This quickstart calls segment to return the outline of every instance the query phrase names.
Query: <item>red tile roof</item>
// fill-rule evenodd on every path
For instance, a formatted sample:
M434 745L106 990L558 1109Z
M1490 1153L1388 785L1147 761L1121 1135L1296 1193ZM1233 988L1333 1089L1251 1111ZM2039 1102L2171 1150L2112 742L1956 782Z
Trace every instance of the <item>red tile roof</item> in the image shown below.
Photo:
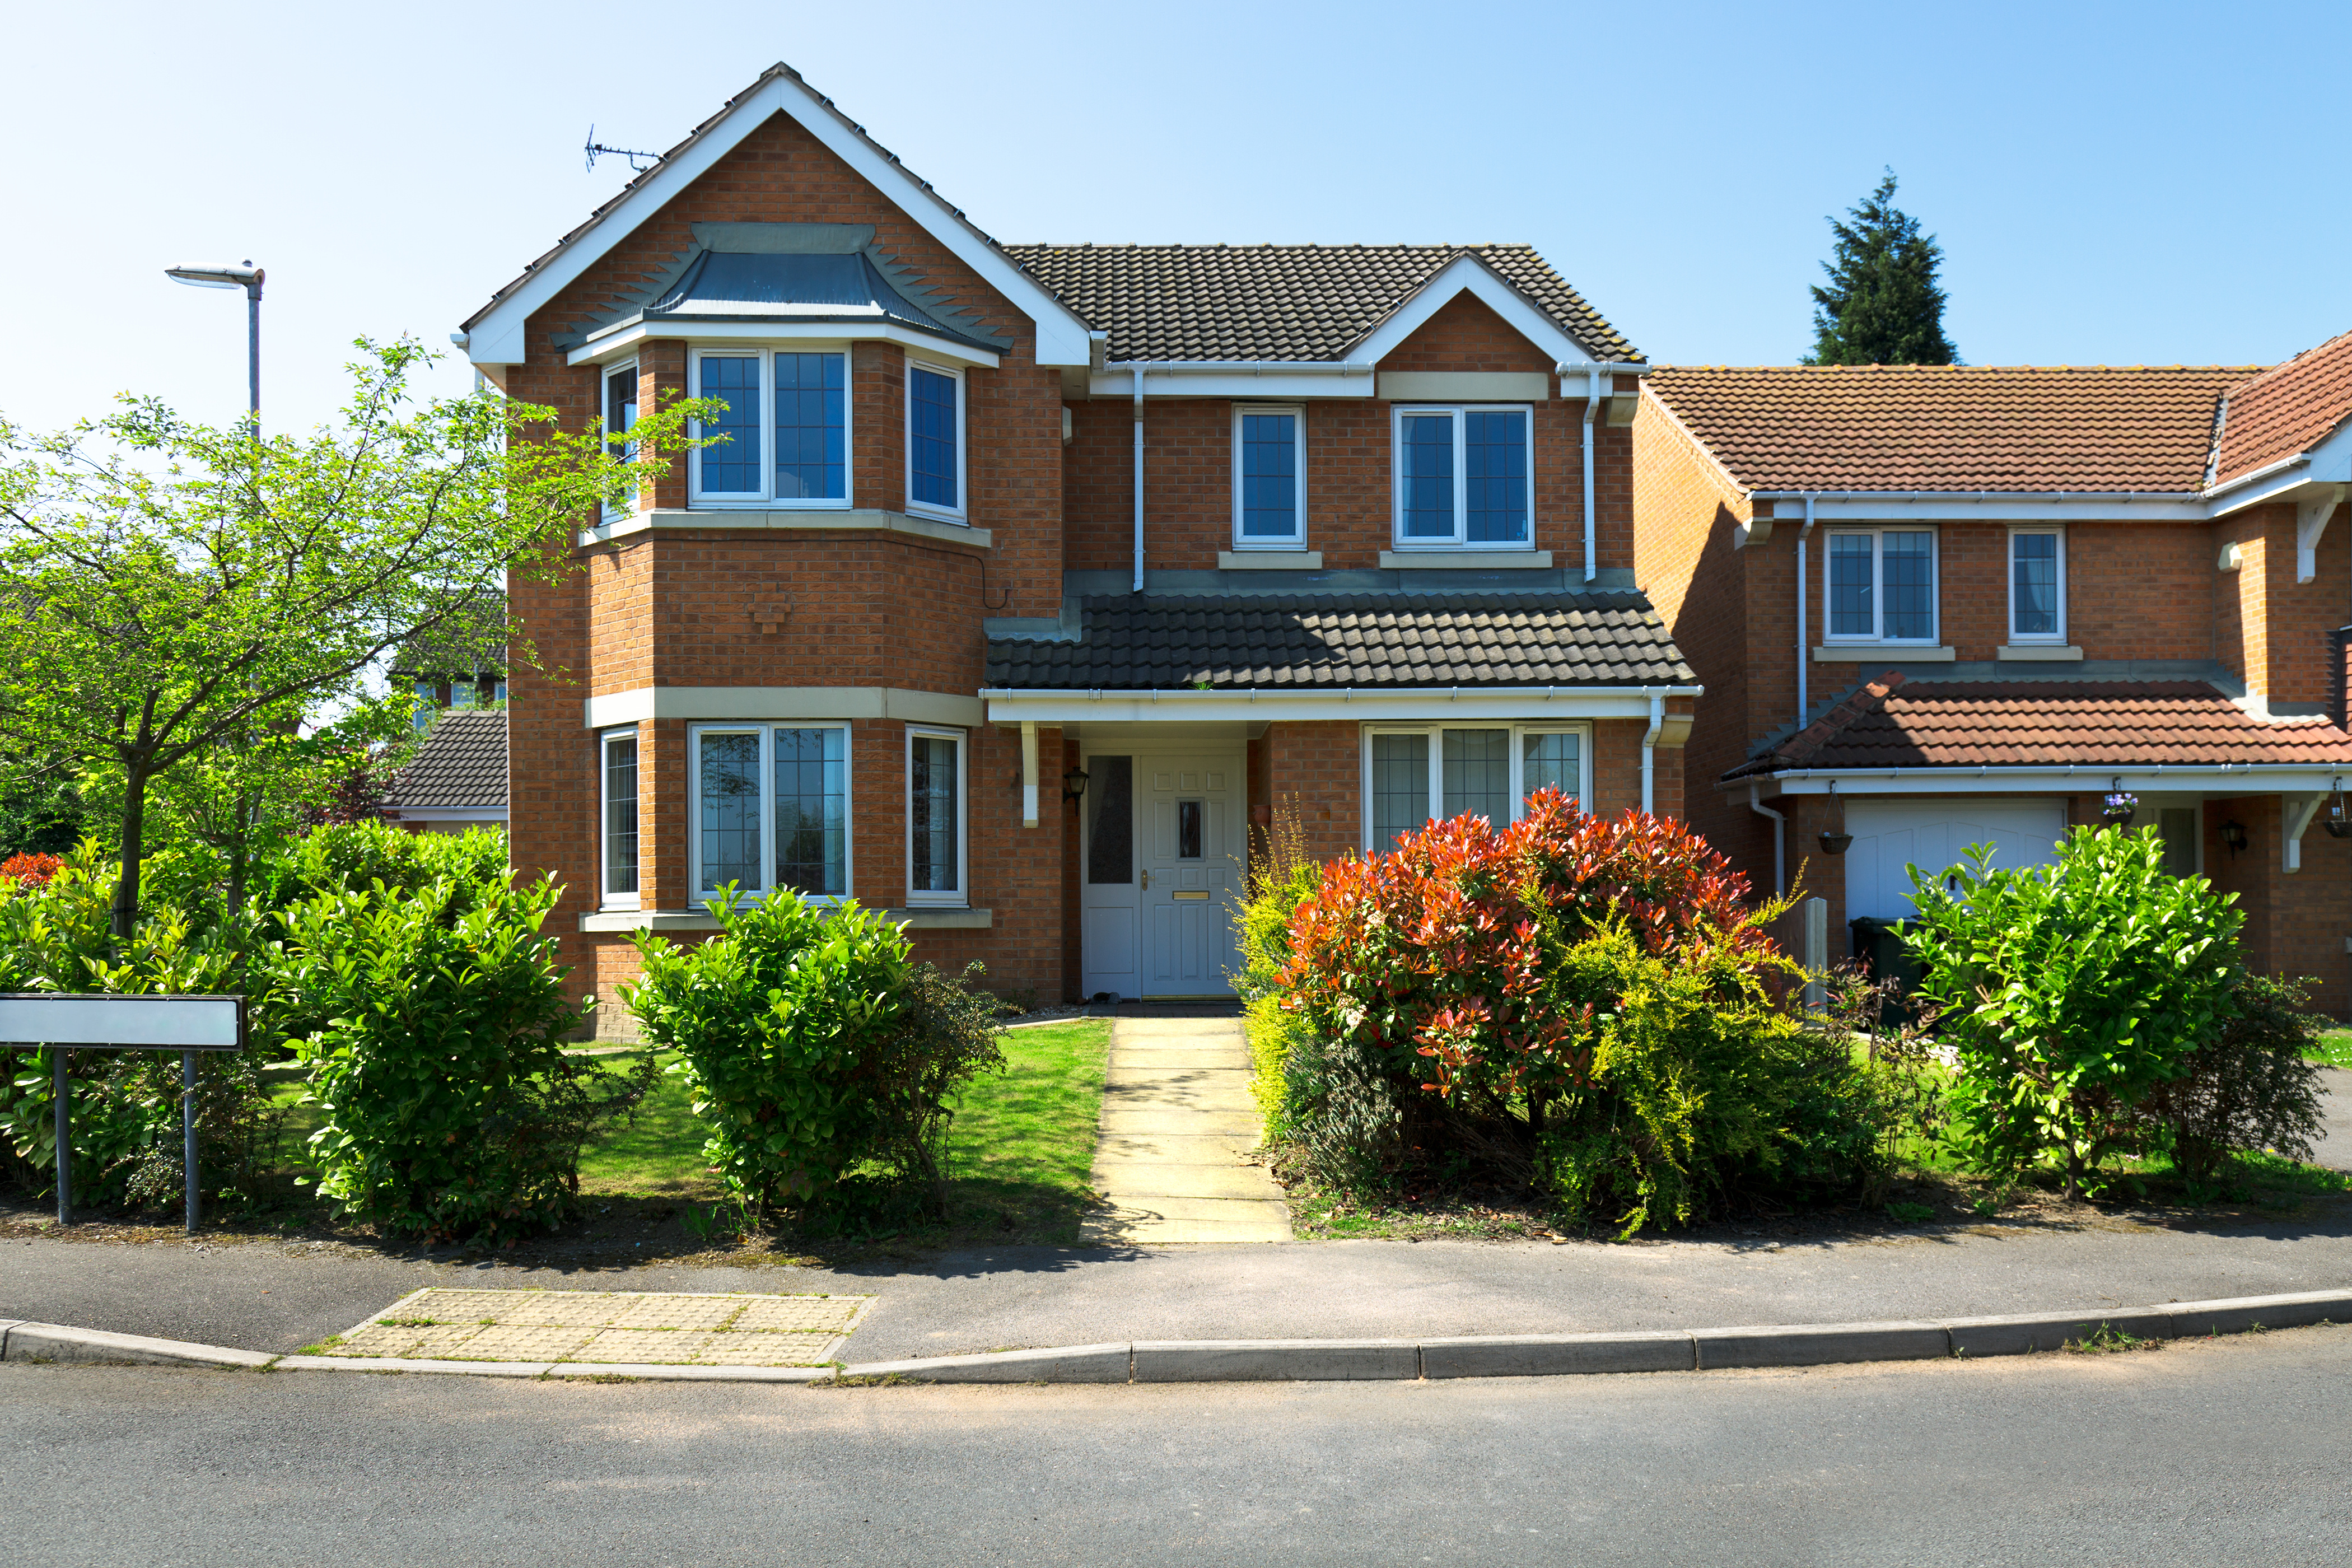
M1892 669L1857 689L1821 719L1770 752L1730 771L1733 778L1802 769L1935 768L2257 764L2342 765L2352 772L2352 736L2322 719L2261 721L2206 681L1907 681Z
M1973 366L1712 367L1657 368L1646 384L1745 489L1761 490L1926 490L2196 492L2204 487L2218 401L2226 389L2245 382L2257 367L1977 367Z
M2215 481L2219 484L2312 449L2352 417L2352 333L2345 333L2255 376L2229 391Z

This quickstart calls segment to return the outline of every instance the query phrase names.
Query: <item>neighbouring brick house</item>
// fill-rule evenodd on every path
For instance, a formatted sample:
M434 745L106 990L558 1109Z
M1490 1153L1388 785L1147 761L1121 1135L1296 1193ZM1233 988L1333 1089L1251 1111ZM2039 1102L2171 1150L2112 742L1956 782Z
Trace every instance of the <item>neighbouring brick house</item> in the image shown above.
M2240 896L2247 958L2259 969L2316 977L2328 1012L2352 1012L2352 845L2317 829L2340 813L2352 746L2346 726L2345 626L2352 620L2352 538L2340 516L2352 466L2352 335L2271 368L1660 367L1644 381L1633 463L1639 576L1705 686L1689 749L1688 818L1766 887L1796 879L1828 900L1833 932L1856 917L1898 918L1907 910L1907 865L1948 866L1970 842L1993 842L2004 865L2040 863L2068 824L2097 823L2111 790L2137 795L2136 826L2158 826L2172 867ZM1827 855L1823 833L1851 836L1843 858Z
M429 712L430 727L408 761L393 778L385 798L398 826L412 832L462 833L477 826L505 826L508 816L508 752L505 711L455 708Z
M1635 583L1632 459L1639 354L1527 247L999 245L782 66L771 70L494 297L460 334L471 361L509 394L617 430L648 400L693 392L726 401L720 444L680 461L628 511L580 520L577 574L554 585L514 580L509 603L547 667L511 673L511 833L518 865L552 868L569 889L555 921L581 984L605 997L635 970L634 932L710 931L704 901L719 883L885 907L908 919L919 953L950 966L983 959L992 985L1045 995L1215 994L1233 953L1225 913L1254 823L1295 802L1317 852L1367 848L1436 813L1516 814L1528 791L1555 782L1601 811L1683 800L1680 752L1699 688Z

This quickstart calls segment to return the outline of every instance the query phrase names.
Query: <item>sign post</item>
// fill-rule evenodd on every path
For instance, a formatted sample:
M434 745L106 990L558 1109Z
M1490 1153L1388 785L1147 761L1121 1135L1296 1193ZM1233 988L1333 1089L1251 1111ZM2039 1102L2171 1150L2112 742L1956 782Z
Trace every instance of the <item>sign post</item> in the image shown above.
M71 1049L174 1049L182 1054L182 1111L186 1232L194 1235L201 1216L195 1104L197 1052L241 1050L247 1040L246 998L241 995L134 995L39 993L0 994L0 1043L47 1047L52 1056L57 1186L59 1225L71 1225L68 1054Z

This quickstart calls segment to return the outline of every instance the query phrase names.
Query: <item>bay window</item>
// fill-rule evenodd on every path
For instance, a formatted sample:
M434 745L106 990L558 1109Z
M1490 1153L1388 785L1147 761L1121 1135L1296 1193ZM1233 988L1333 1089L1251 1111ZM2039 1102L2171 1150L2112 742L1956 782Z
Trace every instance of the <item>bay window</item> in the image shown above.
M909 906L966 904L963 766L964 731L910 725L908 734L908 900Z
M1538 789L1551 786L1580 804L1589 798L1589 731L1582 726L1496 724L1455 726L1376 726L1367 735L1367 848L1379 852L1391 848L1399 836L1419 831L1430 821L1475 813L1498 827L1524 816L1526 799Z
M690 726L693 879L698 898L707 899L729 882L748 896L785 890L813 900L846 897L849 886L847 728L844 726L707 723Z
M604 733L599 741L602 810L602 904L607 909L635 909L639 907L638 862L638 738L635 728Z
M2018 529L2010 532L2010 642L2013 644L2050 643L2062 645L2066 639L2064 607L2064 555L2062 533L2055 529Z
M636 456L636 443L624 438L637 420L639 372L635 360L605 368L603 377L603 421L609 453L623 461L633 461ZM616 520L634 511L634 500L628 507L607 504L604 510L607 520Z
M1936 535L1931 530L1842 529L1828 532L1823 560L1825 637L1831 642L1906 642L1933 644L1937 637Z
M1393 410L1394 540L1399 549L1531 547L1531 407L1399 405Z
M1298 549L1305 544L1305 442L1303 408L1237 403L1234 409L1234 549Z
M907 369L907 477L908 510L961 521L966 512L963 474L963 383L961 371L909 361Z
M835 509L849 505L847 356L844 352L698 349L694 356L694 395L726 404L725 409L699 425L698 434L713 441L692 453L692 499L700 505L753 504L782 509Z

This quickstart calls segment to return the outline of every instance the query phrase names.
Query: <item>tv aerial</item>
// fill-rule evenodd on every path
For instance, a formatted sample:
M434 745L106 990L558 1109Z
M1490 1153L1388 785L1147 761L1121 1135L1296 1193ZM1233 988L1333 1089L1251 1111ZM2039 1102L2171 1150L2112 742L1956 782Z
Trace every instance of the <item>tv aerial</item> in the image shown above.
M632 173L641 172L660 161L661 154L606 146L595 141L593 121L584 149L586 169L592 174L599 155L621 156L629 160Z

